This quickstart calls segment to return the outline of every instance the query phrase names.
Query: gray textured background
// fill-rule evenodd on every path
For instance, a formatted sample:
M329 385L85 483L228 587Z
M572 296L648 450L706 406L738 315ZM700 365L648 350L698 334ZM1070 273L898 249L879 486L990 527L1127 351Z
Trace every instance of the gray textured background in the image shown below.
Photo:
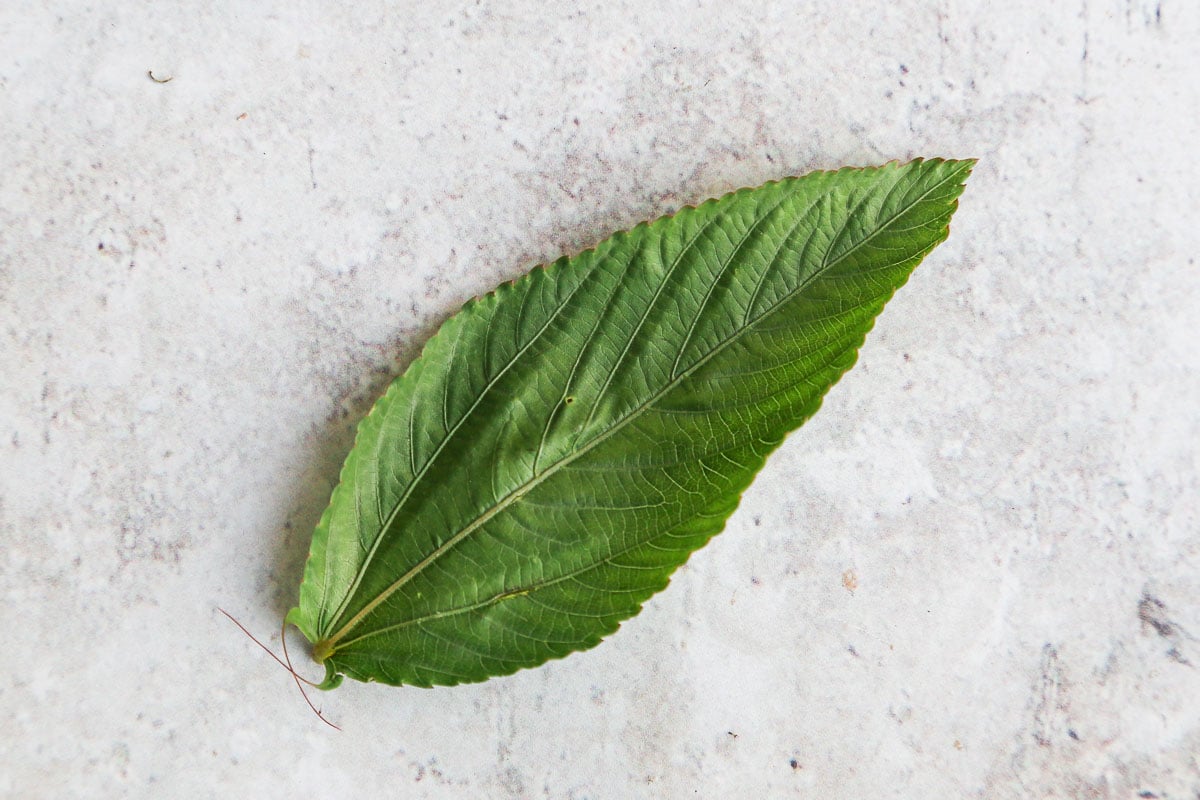
M1200 796L1200 366L1196 142L1200 137L1200 5L1193 0L1044 2L663 3L417 2L66 3L7 3L0 11L0 579L6 667L0 681L0 794L6 796L548 798L766 797L1193 798ZM345 733L321 727L282 672L215 611L220 604L269 640L295 595L307 542L362 413L447 314L505 278L678 205L787 174L919 155L979 156L951 234L895 300L819 416L773 456L726 531L615 637L593 651L484 685L429 691L352 684L318 699Z

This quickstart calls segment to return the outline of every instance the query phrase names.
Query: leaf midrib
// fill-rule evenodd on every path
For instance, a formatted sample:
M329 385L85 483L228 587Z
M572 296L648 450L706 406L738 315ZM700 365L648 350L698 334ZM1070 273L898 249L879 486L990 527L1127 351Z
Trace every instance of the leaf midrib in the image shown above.
M925 200L928 196L961 173L961 167L927 188L922 194L881 223L868 235L831 261L823 261L820 268L765 310L753 321L740 327L718 343L706 354L666 384L657 392L583 447L563 458L516 488L413 566L367 604L333 634L314 646L327 657L333 654L336 644L355 626L430 564L465 538L547 479L583 456L621 430L733 342L776 312L820 277L840 264L887 229L895 221ZM852 217L848 214L838 235L830 243L835 243ZM903 261L920 256L917 252ZM772 259L778 256L778 249Z

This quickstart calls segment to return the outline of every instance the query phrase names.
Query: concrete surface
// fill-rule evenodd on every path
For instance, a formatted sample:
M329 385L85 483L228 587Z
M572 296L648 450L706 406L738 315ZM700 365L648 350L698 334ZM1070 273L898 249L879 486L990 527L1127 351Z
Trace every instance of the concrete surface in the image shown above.
M1200 5L1192 0L840 3L242 2L185 5L70 0L6 4L0 11L0 579L7 668L0 680L0 796L23 797L775 798L1195 798L1200 796L1200 368L1196 141L1200 140ZM646 217L771 177L919 155L979 156L950 240L930 258L882 318L857 367L833 392L820 415L773 457L727 530L630 624L595 651L478 686L429 691L349 684L316 700L346 730L338 735L313 718L286 675L215 610L222 605L277 647L280 615L293 603L308 540L361 414L445 316L474 294Z

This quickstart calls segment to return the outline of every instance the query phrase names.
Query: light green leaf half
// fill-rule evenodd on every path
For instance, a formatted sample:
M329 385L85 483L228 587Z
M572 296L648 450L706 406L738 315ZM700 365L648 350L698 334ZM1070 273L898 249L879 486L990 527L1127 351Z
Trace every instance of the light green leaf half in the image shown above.
M947 237L949 221L974 161L931 160L818 173L740 191L615 235L578 256L562 258L469 303L445 324L363 420L328 508L315 530L297 607L287 616L314 645L314 657L327 666L326 688L346 677L396 684L449 685L511 673L597 644L667 584L672 572L722 528L767 455L818 409L824 394L853 363L873 320L923 257Z

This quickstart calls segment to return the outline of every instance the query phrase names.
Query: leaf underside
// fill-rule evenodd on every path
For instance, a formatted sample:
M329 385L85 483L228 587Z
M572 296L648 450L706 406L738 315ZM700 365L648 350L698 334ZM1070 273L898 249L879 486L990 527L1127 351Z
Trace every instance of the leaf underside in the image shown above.
M825 393L852 364L877 315L923 257L942 241L973 162L933 159L873 168L821 172L742 190L623 232L574 257L560 259L463 306L441 329L362 421L332 498L314 533L297 607L287 616L313 644L330 689L345 675L361 680L427 686L479 681L595 646L667 584L671 573L721 529L770 451L817 410Z

